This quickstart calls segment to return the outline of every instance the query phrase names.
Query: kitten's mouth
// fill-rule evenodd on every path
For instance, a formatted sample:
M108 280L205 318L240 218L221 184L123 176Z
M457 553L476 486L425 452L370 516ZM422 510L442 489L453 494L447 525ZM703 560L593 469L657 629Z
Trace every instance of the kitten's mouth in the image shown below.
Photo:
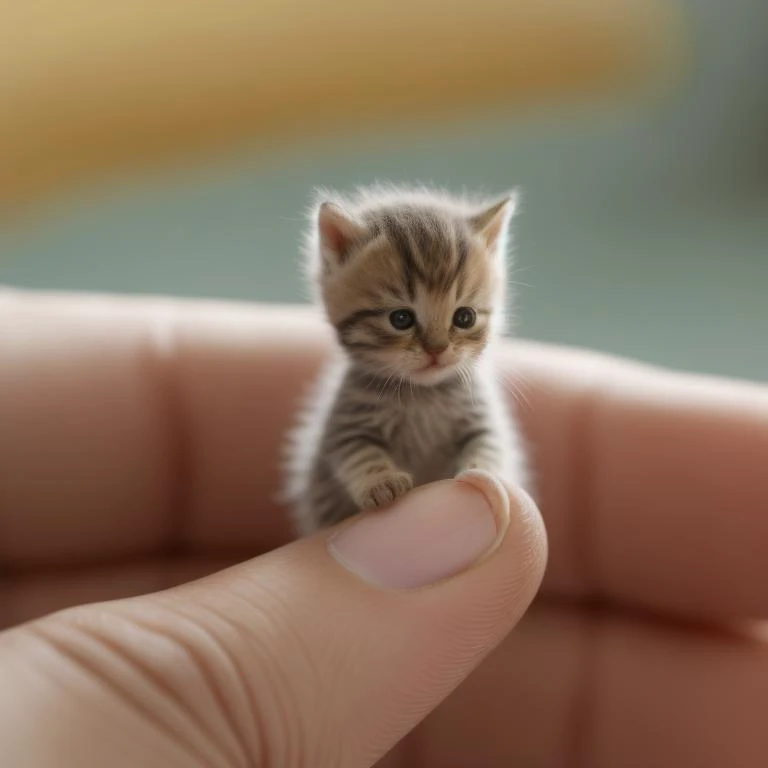
M446 375L450 375L451 371L455 368L455 364L450 362L444 362L430 361L429 363L413 371L411 375L412 379L417 382L426 384L435 383L444 379Z
M454 366L454 362L441 362L436 360L431 360L415 372L417 373L438 373L452 369Z

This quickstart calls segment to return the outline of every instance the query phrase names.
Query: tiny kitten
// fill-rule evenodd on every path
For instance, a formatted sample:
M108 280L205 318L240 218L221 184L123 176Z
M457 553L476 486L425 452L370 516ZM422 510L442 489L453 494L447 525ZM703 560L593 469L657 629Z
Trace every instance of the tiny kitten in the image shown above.
M415 487L475 468L483 469L514 483L525 484L524 458L520 440L486 352L502 328L505 297L507 236L516 201L514 193L494 202L478 203L425 189L376 188L359 190L351 199L329 194L314 209L306 248L312 278L342 353L327 366L317 391L289 448L288 494L300 534L306 534L336 523L362 510L385 506Z

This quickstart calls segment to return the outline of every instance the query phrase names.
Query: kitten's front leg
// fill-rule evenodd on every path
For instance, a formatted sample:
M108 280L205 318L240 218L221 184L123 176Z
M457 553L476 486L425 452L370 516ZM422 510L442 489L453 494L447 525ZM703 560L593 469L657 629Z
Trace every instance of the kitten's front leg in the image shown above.
M335 474L360 510L383 507L391 503L413 488L413 477L399 468L392 459L383 440L378 435L365 433L339 436L337 440L330 445L329 458Z
M470 470L482 470L497 475L501 473L503 462L502 452L498 437L490 425L483 425L464 431L460 436L457 442L457 474Z

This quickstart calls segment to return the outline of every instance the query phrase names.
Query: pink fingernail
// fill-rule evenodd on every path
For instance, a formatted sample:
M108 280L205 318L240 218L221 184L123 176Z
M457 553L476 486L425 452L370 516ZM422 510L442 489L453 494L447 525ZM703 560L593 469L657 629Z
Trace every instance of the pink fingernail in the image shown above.
M416 489L390 509L367 514L343 529L329 540L329 550L336 560L348 570L370 583L390 589L414 589L430 585L460 573L478 561L498 544L506 529L509 518L509 502L505 491L490 476L472 472L456 481L446 481Z

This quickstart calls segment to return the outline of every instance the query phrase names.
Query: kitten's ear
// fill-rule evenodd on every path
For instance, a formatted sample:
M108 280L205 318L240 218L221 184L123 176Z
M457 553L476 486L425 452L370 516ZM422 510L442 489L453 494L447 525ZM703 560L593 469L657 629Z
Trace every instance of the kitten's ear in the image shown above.
M484 210L470 218L469 225L473 232L481 237L489 250L495 251L501 242L518 205L519 195L518 190L513 190L500 200Z
M363 238L366 231L364 226L336 204L327 201L320 204L317 216L317 222L321 255L326 265L332 268L343 264L348 257L353 246Z

